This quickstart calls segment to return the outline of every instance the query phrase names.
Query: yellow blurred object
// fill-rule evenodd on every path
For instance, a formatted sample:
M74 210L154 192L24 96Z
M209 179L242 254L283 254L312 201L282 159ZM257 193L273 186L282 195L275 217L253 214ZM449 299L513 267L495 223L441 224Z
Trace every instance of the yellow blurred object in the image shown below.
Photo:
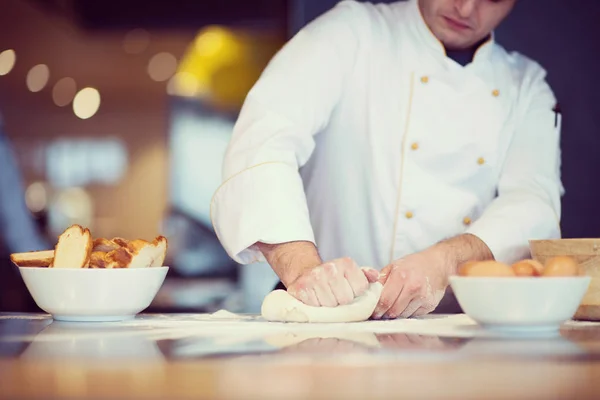
M250 31L235 31L218 26L211 26L200 31L179 64L176 74L171 79L167 88L168 93L176 96L197 97L217 108L236 109L241 106L249 90L254 84L271 58L283 43L283 38L273 33L258 33Z

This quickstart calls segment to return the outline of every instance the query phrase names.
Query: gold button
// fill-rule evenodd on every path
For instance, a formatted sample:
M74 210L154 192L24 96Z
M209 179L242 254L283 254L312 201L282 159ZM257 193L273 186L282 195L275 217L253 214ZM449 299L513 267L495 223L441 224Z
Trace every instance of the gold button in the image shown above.
M414 142L416 143L412 143L411 148L413 150L417 150L419 147L418 143Z
M472 220L471 222L471 218L467 217L466 216L463 220L464 225L468 225L467 226L471 224Z
M498 89L496 89L492 91L492 95L495 97L497 97L501 94L500 93Z
M485 159L483 157L479 157L481 158L478 158L477 162L479 165L483 165L485 163Z
M421 78L421 82L424 83L428 83L429 79L428 76L424 76L422 77Z
M413 214L412 212L408 211L407 213L406 211L405 217L408 219L412 219L414 215Z

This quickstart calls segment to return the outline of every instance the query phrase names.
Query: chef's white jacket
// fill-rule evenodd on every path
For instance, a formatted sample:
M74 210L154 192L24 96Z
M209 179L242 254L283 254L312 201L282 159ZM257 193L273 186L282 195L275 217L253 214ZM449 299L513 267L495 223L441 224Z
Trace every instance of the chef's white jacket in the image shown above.
M323 259L351 256L360 264L381 268L392 260L423 249L443 239L469 232L484 240L497 260L511 262L528 255L528 239L560 238L560 201L563 190L560 177L560 115L553 111L556 101L541 66L520 54L506 52L492 37L477 50L473 62L463 67L446 56L444 48L424 23L416 0L378 5L345 0L301 30L273 59L247 97L224 159L224 181L212 199L211 216L217 235L230 256L242 265L265 260L253 244L310 241L316 244Z

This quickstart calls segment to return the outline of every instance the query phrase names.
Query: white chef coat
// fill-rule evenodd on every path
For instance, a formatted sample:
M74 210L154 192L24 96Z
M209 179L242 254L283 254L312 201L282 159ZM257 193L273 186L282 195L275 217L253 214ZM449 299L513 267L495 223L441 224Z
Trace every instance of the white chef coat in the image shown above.
M477 50L473 62L463 67L446 56L444 48L424 23L416 0L378 5L345 0L301 30L273 59L246 99L224 159L224 182L216 192L211 203L211 217L217 235L230 256L242 265L265 260L253 244L310 241L316 244L323 259L351 256L360 264L380 269L392 260L422 250L438 241L463 233L472 233L484 241L498 261L511 262L528 255L528 239L560 238L560 199L563 192L560 176L560 116L553 112L556 101L541 66L520 54L506 52L492 37Z

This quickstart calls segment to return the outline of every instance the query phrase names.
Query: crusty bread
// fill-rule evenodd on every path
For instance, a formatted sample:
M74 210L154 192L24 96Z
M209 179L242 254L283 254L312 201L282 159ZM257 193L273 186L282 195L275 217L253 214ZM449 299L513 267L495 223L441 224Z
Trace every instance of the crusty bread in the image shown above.
M161 236L155 239L151 244L143 240L139 240L130 241L128 245L128 250L133 256L131 261L128 266L128 268L137 268L158 267L162 266L166 254L167 244L167 239Z
M167 239L160 235L151 242L140 239L128 240L117 237L110 240L103 238L92 239L89 229L85 229L78 225L72 225L59 236L55 250L23 253L15 253L10 256L12 262L19 267L82 268L107 269L161 267L163 265L168 247Z
M154 247L150 243L146 243L145 245L128 250L132 255L131 261L126 268L146 268L151 266L154 258L155 251Z
M73 225L63 232L59 237L58 242L55 248L54 257L52 264L52 268L88 268L93 247L93 242L89 229L85 229L78 225Z
M127 268L132 259L132 256L126 248L118 248L109 252L93 252L90 259L90 268L105 269L110 269Z
M141 239L134 239L136 240L129 241L125 247L133 254L136 254L149 244L150 243L146 241Z
M152 243L155 249L155 253L153 262L149 267L162 267L165 259L168 247L168 242L166 238L162 236L158 236Z
M106 268L106 263L105 258L107 253L106 252L98 251L93 251L90 257L90 264L89 262L90 268L92 268L101 269Z
M120 246L112 241L109 240L104 238L98 238L93 241L93 252L100 252L107 253L114 250L118 249Z
M10 255L10 259L16 266L21 267L47 267L51 264L54 257L54 250L46 250L42 251L31 252L21 253L15 253Z
M125 239L118 237L116 237L111 240L111 241L120 247L127 247L129 243L129 241Z
M107 253L105 258L106 264L106 268L112 269L113 268L127 268L129 264L130 264L132 260L132 256L130 252L125 248L120 248Z

